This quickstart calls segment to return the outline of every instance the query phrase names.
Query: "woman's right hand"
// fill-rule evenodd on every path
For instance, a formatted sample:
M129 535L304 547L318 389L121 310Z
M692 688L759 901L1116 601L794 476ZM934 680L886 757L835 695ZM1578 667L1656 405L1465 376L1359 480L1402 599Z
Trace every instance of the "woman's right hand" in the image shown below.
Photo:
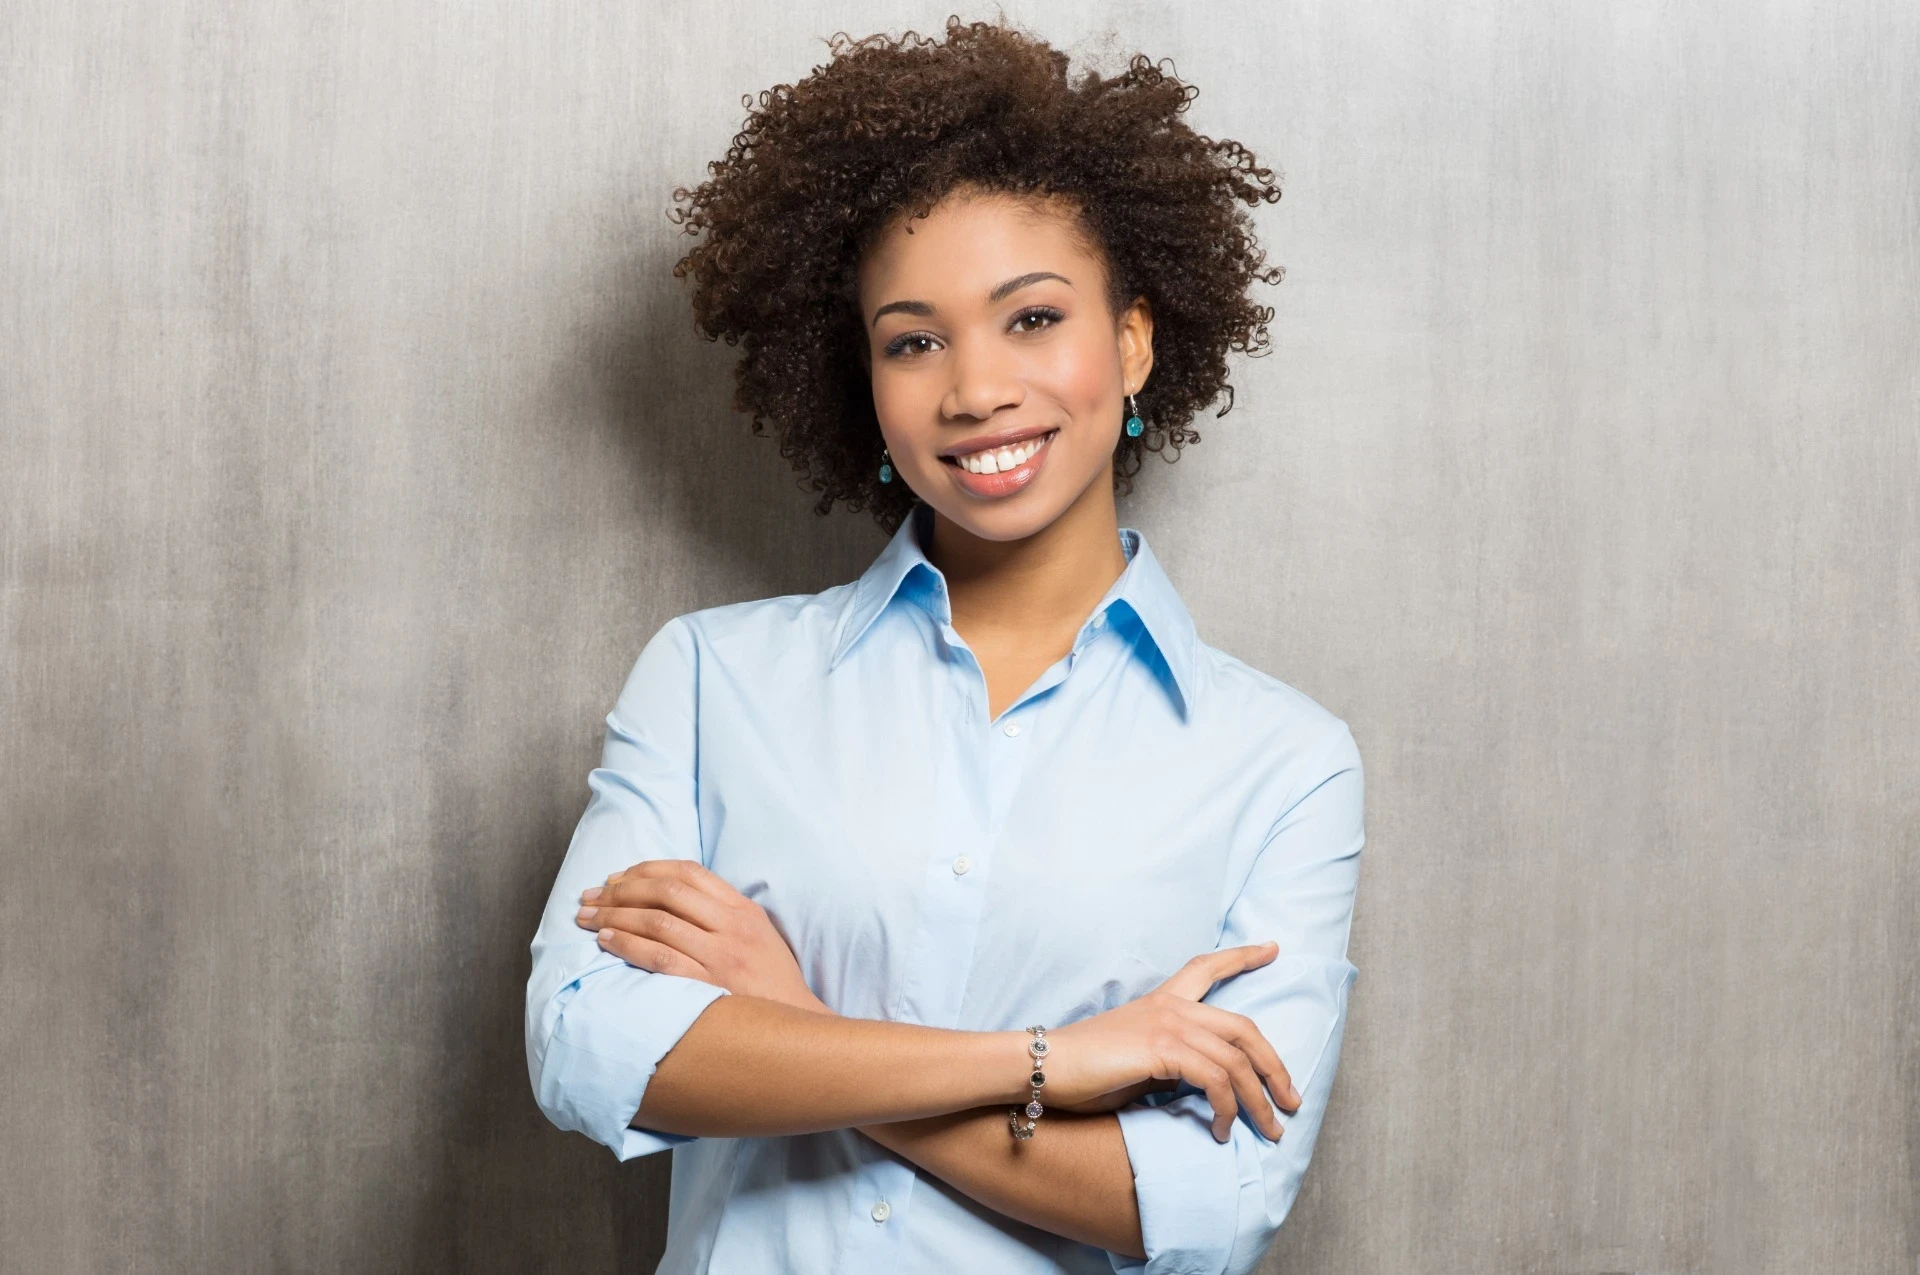
M1240 1105L1244 1103L1258 1128L1274 1141L1284 1133L1267 1095L1292 1115L1301 1101L1285 1066L1252 1019L1201 1002L1216 982L1271 962L1279 947L1271 941L1201 953L1152 991L1124 1005L1049 1032L1042 1104L1065 1111L1093 1112L1118 1109L1147 1091L1171 1089L1183 1079L1205 1092L1214 1111L1212 1126L1216 1141L1227 1142Z

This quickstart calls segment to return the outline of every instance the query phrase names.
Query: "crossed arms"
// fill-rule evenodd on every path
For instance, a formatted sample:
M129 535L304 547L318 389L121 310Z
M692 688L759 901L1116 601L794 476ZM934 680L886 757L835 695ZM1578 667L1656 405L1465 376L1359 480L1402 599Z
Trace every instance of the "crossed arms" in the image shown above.
M1360 759L1343 724L1330 732L1276 817L1213 953L1203 953L1150 995L1053 1032L1041 1136L1018 1144L1007 1133L1006 1108L1026 1099L1023 1032L967 1032L841 1017L814 997L766 914L701 865L690 762L691 714L674 701L679 659L669 625L644 653L609 720L602 765L536 935L526 1014L530 1077L542 1109L560 1127L586 1132L627 1160L703 1136L774 1136L850 1126L988 1207L1034 1226L1107 1249L1118 1271L1174 1269L1244 1272L1256 1265L1293 1203L1320 1125L1336 1066L1354 968L1344 957L1362 839Z

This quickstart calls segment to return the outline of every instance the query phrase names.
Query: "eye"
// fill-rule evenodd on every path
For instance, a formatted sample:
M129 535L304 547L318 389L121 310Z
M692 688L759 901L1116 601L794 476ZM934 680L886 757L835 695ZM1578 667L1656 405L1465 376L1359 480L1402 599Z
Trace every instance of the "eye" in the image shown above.
M1027 333L1041 331L1064 319L1064 314L1053 307L1037 306L1022 311L1013 318L1011 326L1013 331Z
M893 338L882 350L887 357L916 356L930 352L937 344L936 338L924 332L909 332Z

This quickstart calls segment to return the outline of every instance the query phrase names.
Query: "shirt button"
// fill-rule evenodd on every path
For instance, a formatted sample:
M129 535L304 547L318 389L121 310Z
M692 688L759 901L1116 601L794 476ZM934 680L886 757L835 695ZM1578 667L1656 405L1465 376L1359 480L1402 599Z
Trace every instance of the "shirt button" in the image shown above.
M967 855L963 854L956 857L952 862L952 871L957 875L963 875L969 871L972 865L970 859Z
M890 1214L890 1205L884 1200L876 1202L871 1208L871 1215L875 1222L885 1222Z
M1004 734L1009 737L1016 737L1020 732L1020 728L1018 724L1013 722L1008 722L1003 729Z

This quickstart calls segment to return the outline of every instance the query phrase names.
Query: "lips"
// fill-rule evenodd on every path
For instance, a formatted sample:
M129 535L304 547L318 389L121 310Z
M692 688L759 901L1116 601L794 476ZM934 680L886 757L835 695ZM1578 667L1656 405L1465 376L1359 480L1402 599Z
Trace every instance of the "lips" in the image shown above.
M987 498L1002 498L1024 489L1042 469L1058 432L1056 428L1037 439L1029 438L1005 447L974 452L958 457L942 457L958 486L972 494ZM1007 461L1010 467L992 472L974 472L966 467L968 461L978 467L997 465Z
M950 447L939 454L944 458L962 458L1036 442L1058 427L1038 427L1029 426L1004 429L990 434L974 436Z

